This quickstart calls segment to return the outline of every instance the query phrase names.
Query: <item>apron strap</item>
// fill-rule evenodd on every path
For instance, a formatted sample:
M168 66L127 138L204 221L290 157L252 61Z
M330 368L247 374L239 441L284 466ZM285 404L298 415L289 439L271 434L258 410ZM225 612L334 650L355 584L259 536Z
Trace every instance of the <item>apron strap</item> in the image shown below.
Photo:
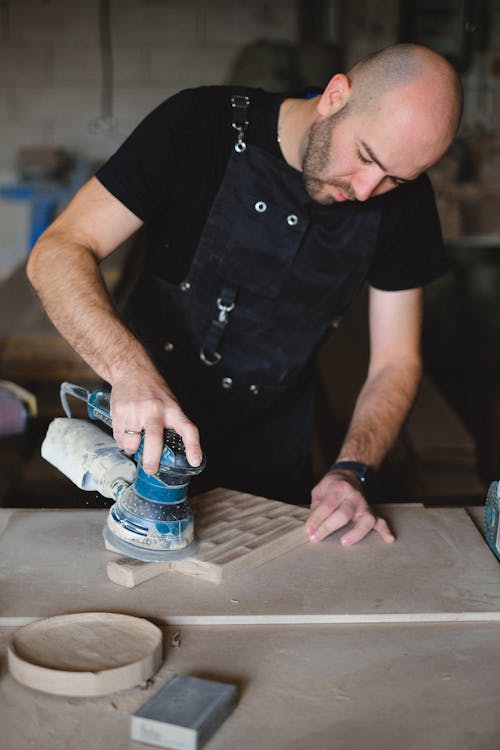
M244 134L249 124L248 115L248 109L250 102L250 98L245 95L235 94L231 96L231 104L233 111L232 126L237 132L237 141L234 146L234 148L237 153L241 153L246 150L246 144L244 140Z
M208 366L215 366L221 359L221 354L216 350L219 348L223 338L226 326L229 320L229 316L235 307L238 288L230 286L225 286L217 300L218 317L212 321L199 355L202 362Z
M238 291L238 287L230 286L224 286L220 295L217 299L217 307L218 313L217 318L212 321L199 355L201 360L208 366L215 366L221 359L221 354L217 351L222 341L230 313L234 310ZM247 146L244 140L244 134L249 125L248 114L248 108L250 104L250 98L244 94L233 94L231 98L232 116L232 126L237 132L237 139L234 148L237 153L245 152Z

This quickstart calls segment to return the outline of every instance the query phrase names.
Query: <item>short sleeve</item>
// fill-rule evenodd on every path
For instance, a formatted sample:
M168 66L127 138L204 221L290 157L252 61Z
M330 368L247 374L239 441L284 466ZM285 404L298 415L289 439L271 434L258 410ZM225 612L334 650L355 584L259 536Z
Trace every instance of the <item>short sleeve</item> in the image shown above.
M189 123L193 122L193 97L187 89L164 101L141 122L112 156L96 173L96 177L115 197L144 222L149 221L168 204L173 178L177 172L179 160L186 151L186 145L191 137Z
M376 199L383 203L376 254L368 275L368 280L371 285L383 291L394 291L420 287L446 273L448 267L434 194L429 178L424 174L415 181L407 184Z

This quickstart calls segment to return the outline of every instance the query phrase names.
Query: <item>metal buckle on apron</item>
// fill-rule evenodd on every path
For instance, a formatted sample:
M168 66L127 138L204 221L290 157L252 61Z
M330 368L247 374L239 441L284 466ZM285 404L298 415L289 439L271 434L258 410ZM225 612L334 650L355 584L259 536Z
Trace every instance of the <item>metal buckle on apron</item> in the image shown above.
M225 287L222 292L220 297L217 298L217 306L218 314L217 319L213 320L210 327L205 341L200 350L200 358L202 362L208 366L215 366L221 359L221 355L217 350L223 338L225 328L229 320L229 315L235 308L237 292L237 288L231 287Z
M245 95L231 95L231 105L235 112L233 117L232 126L238 132L237 141L234 148L237 153L243 153L246 149L246 144L244 140L244 134L249 124L247 117L247 112L250 101L249 97Z

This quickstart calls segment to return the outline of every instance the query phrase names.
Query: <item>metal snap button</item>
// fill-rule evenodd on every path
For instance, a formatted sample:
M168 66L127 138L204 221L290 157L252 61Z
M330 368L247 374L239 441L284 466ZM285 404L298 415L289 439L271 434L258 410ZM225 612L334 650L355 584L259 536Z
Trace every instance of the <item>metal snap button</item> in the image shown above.
M254 208L257 212L262 213L266 211L267 209L267 204L263 201L258 201L254 204Z
M252 384L249 389L252 395L259 395L260 391L260 389L258 385Z
M185 280L186 281L182 281L179 286L180 290L184 292L188 291L191 287L191 285L189 281Z
M225 389L229 389L231 388L233 383L232 378L228 377L224 377L223 379L222 377L222 387Z
M287 216L286 220L289 226L296 226L298 222L298 218L297 215L293 214L291 214Z
M170 341L166 341L163 345L163 348L165 352L169 352L173 351L174 347L174 346Z

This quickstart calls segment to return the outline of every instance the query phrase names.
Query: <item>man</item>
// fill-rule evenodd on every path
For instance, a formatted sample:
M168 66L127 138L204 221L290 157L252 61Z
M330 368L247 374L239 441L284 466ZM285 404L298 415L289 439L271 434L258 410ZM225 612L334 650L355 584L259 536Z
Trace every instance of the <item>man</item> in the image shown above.
M422 46L396 45L367 58L346 74L336 74L321 94L292 98L258 90L209 87L182 92L155 109L37 242L28 264L28 275L56 326L93 369L112 386L111 405L115 438L124 451L136 451L144 431L144 469L152 474L157 469L165 426L181 433L191 465L201 463L200 436L208 461L197 488L223 485L292 502L312 503L306 529L314 542L352 521L340 541L352 545L375 529L387 543L394 539L385 521L372 513L362 491L368 468L377 468L393 441L414 399L421 371L419 348L423 286L446 269L432 190L423 172L445 154L460 120L461 94L457 75L444 59ZM309 458L313 404L311 380L315 353L332 322L340 316L366 278L370 285L370 364L343 446L333 468L312 488ZM146 262L122 323L105 291L97 264L145 224Z

